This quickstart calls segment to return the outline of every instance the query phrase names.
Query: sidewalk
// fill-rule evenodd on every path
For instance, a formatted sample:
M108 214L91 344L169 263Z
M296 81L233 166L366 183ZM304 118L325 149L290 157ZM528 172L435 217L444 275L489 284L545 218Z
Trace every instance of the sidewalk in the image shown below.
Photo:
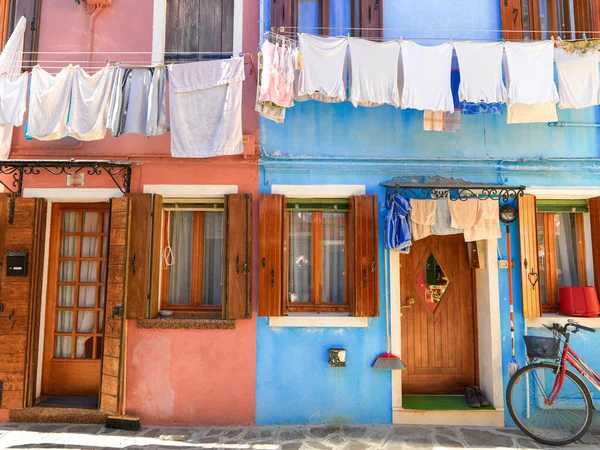
M468 448L472 449L491 448L512 448L535 449L543 447L526 437L519 430L466 427L394 426L388 425L364 426L296 426L245 427L207 427L187 428L143 427L137 432L106 429L100 425L23 424L9 423L0 425L0 448L5 449L110 449L144 450L161 449L216 449L299 450L303 449L328 450L357 450L431 448ZM595 430L596 434L588 433L583 443L573 444L564 448L587 449L600 449L600 430Z

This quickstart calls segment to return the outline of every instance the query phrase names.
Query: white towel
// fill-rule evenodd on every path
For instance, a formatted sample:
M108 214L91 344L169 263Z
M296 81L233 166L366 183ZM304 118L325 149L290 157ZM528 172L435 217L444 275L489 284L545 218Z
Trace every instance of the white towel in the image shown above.
M73 83L76 72L81 70L79 66L70 65L63 69L54 77L39 66L33 68L31 77L29 107L27 129L27 135L39 140L56 140L67 136L67 120Z
M480 43L464 42L453 44L459 61L460 75L459 100L474 103L493 103L506 102L506 90L503 80L503 71L502 66L504 47L502 43Z
M299 40L302 57L302 65L298 73L296 99L302 101L311 99L324 100L328 102L341 102L346 100L346 56L349 42L345 38L327 37L322 37L305 34L300 34Z
M245 77L243 57L229 59L174 65L169 65L170 85L171 141L171 154L175 157L190 157L194 158L238 154L243 152L241 117L242 83Z
M559 86L560 108L584 108L600 104L600 73L598 67L598 52L591 52L581 55L575 53L571 54L559 48L555 50L555 58L558 75Z
M454 112L454 107L451 86L452 45L448 43L430 47L421 46L411 41L404 41L402 45L403 84L402 101L402 108L448 112Z
M526 104L540 104L550 102L557 103L559 99L554 77L554 44L550 41L541 41L543 42L524 43L506 42L505 46L507 69L508 91L507 100L508 106L519 103Z
M8 76L0 76L0 126L21 126L23 123L24 115L26 108L27 89L29 80L28 75L24 74L12 82Z
M351 66L351 83L349 99L354 106L376 106L387 104L400 107L400 96L398 86L398 67L400 51L400 43L396 41L384 42L372 42L364 39L348 38L349 43Z
M66 132L70 136L82 141L89 141L103 139L106 133L106 125L112 84L114 72L114 68L108 66L93 75L88 75L83 69L75 72L71 97L71 104Z

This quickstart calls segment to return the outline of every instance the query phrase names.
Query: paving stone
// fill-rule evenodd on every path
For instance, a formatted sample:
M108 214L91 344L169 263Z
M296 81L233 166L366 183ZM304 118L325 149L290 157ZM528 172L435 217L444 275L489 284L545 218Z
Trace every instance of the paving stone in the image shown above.
M101 425L75 425L77 426L69 427L68 426L67 431L72 433L85 434L96 434L104 427Z
M319 427L311 427L309 430L310 434L315 437L315 438L322 439L326 437L339 431L341 427L333 426L321 426Z
M539 444L529 439L517 438L516 440L518 449L519 448L526 449L537 449L541 448Z
M432 433L431 429L421 426L394 426L391 431L395 434L403 436L424 436L429 435Z
M512 447L513 443L510 437L484 430L470 429L462 428L460 432L468 445L478 447Z
M404 440L403 448L434 448L431 438L427 437L418 437L408 436Z
M330 436L325 440L325 444L335 447L337 447L345 443L346 440L343 437L336 433Z
M151 428L142 432L141 436L151 438L158 438L162 433L163 435L163 430L160 428Z
M344 450L363 450L370 449L371 445L367 443L361 441L355 440L349 440L339 449Z
M330 450L331 447L330 447L319 441L308 441L304 444L309 448L319 450Z
M589 444L600 444L600 439L596 436L590 432L589 431L584 434L584 436L576 443Z
M224 433L222 435L223 438L230 439L234 439L241 435L241 434L244 430L244 428L233 428L235 429L230 429Z
M213 428L208 431L205 435L206 436L221 436L225 429L225 428L220 427L222 428Z
M437 435L436 434L435 439L439 445L439 446L447 448L464 448L464 445L460 442L459 441L443 435Z
M283 450L299 450L302 446L303 444L300 442L296 442L294 443L287 443L282 445L281 448Z
M366 427L354 426L344 426L341 431L344 436L349 438L360 439L365 437L367 433L367 429Z
M500 433L516 436L523 437L527 436L522 432L522 431L516 428L500 428L493 430Z
M306 439L306 436L301 430L293 428L288 428L286 429L282 429L279 434L279 437L281 441L287 441L302 440Z
M65 424L53 424L37 423L33 423L26 427L27 431L45 433L51 433L61 429L65 428ZM77 428L77 426L71 428Z

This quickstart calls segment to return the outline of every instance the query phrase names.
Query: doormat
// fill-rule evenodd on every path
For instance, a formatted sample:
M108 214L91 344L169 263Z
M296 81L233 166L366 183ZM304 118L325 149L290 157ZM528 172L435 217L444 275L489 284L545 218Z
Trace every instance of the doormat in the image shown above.
M72 408L98 410L98 397L92 396L49 396L35 405L37 406L45 407L68 408Z
M403 409L414 410L429 410L433 411L440 410L496 410L493 406L474 408L469 407L466 402L464 396L460 395L402 395L402 405Z

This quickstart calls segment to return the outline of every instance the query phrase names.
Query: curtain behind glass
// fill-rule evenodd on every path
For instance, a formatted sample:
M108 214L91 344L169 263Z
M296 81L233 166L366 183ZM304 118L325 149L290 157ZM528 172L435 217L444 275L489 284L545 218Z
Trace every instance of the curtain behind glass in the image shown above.
M565 213L554 215L556 247L556 259L558 286L579 286L579 279L577 271L577 255L576 251L577 247L574 216L573 214Z
M168 303L175 305L189 305L191 302L191 273L192 251L193 222L194 212L182 211L170 213L171 227L171 235L170 244L172 252L172 265L170 269L169 292Z
M204 233L202 298L202 304L209 306L220 306L222 303L222 276L223 254L223 212L204 212Z
M292 211L290 214L290 258L289 265L290 269L289 280L289 302L312 302L312 237L312 212L300 212Z
M344 251L345 245L344 226L345 218L345 214L341 213L322 213L322 247L323 269L322 303L345 303L345 255Z

